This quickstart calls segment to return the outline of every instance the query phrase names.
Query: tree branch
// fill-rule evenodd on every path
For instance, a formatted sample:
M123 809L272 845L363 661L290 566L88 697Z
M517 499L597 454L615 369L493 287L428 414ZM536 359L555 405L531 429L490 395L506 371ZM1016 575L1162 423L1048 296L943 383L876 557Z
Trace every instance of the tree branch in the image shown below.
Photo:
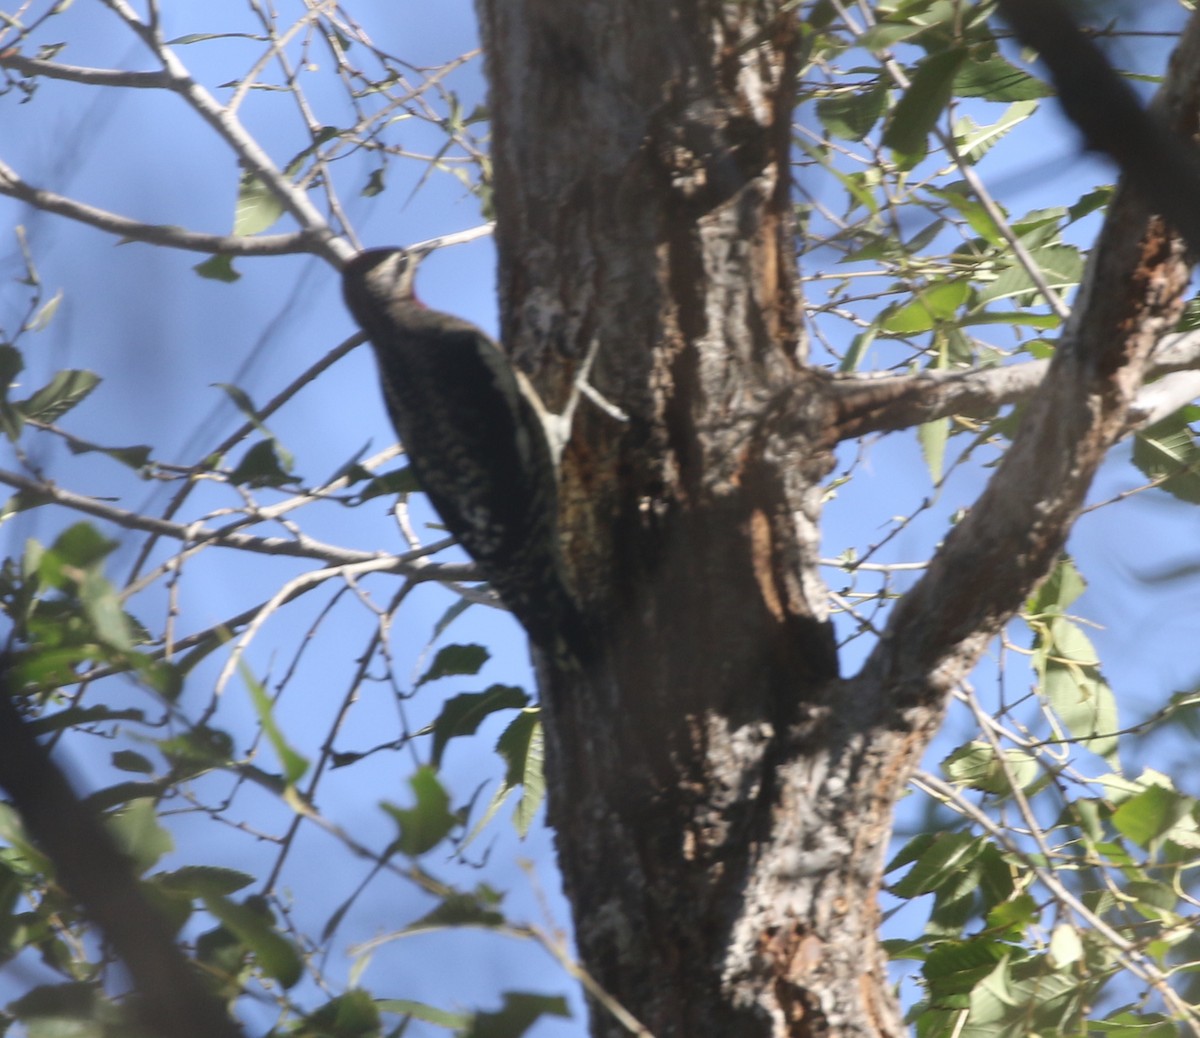
M1049 68L1065 113L1083 134L1089 147L1107 153L1119 166L1124 177L1150 208L1163 215L1185 238L1194 253L1200 254L1200 159L1191 141L1196 132L1194 109L1175 108L1166 119L1159 102L1147 113L1129 84L1113 70L1093 40L1082 33L1060 0L998 0L998 8L1024 45L1036 50ZM1169 92L1165 86L1158 99L1165 99Z
M344 566L376 562L391 558L395 567L384 569L417 581L439 580L444 581L479 579L474 565L434 563L425 558L426 549L394 556L384 552L363 552L317 541L305 536L297 539L261 537L238 533L230 529L213 529L199 524L182 524L139 514L59 487L47 481L38 481L11 471L0 469L0 483L10 486L40 504L53 503L108 521L124 528L168 537L192 545L209 544L264 554L316 559L332 566Z
M1115 196L1060 345L1008 451L981 497L935 555L927 572L895 608L885 633L854 682L866 696L871 686L891 691L890 707L902 712L916 705L938 703L1049 570L1061 550L1098 467L1110 447L1128 428L1129 414L1160 337L1178 321L1191 272L1184 245L1156 218L1148 218L1141 200L1123 185ZM1192 15L1156 104L1167 106L1169 123L1200 106L1200 16Z
M1029 400L1049 371L1050 361L1030 361L1014 365L958 371L928 370L912 374L857 374L835 377L827 389L836 411L836 441L860 437L869 433L896 431L939 418L959 415L979 418L1002 406ZM1200 330L1164 336L1146 365L1145 377L1162 380L1141 388L1131 406L1128 431L1159 421L1200 394L1200 378L1194 371L1200 367ZM1187 378L1171 378L1173 374L1195 376Z
M0 160L0 194L15 198L46 212L52 212L126 239L197 252L247 256L279 255L306 252L321 252L314 235L307 231L256 237L206 234L171 226L146 224L28 184L8 165Z
M114 69L103 69L68 65L27 57L12 49L0 52L0 67L10 68L24 75L32 77L36 76L85 84L112 87L151 88L168 88L171 80L161 71L147 71L137 72Z
M103 932L128 969L139 996L136 1006L141 1021L153 1033L166 1038L241 1038L242 1032L227 1015L218 999L203 986L196 972L176 944L172 932L144 896L128 862L97 817L82 802L21 717L9 690L6 664L0 661L0 779L34 841L53 863L58 880Z

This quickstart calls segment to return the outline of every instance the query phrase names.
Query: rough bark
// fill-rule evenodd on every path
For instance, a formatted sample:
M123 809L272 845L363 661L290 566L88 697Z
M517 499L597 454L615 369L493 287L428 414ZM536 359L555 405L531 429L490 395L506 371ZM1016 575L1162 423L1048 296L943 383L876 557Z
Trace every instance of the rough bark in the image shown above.
M1126 195L1117 200L1080 314L1036 396L1007 463L905 602L861 675L841 680L816 561L818 506L834 443L867 427L877 385L859 393L804 364L788 176L793 87L805 37L792 3L701 0L478 0L491 84L502 341L552 400L565 397L573 369L594 345L593 385L628 415L627 423L585 404L565 457L561 517L567 570L606 647L604 664L583 679L544 674L550 808L582 962L601 986L657 1037L706 1035L879 1036L904 1032L876 939L876 899L894 802L940 719L945 694L1054 560L1102 453L1123 429L1153 343L1173 319L1187 275L1180 244ZM594 1012L593 1034L626 1033L609 1013Z

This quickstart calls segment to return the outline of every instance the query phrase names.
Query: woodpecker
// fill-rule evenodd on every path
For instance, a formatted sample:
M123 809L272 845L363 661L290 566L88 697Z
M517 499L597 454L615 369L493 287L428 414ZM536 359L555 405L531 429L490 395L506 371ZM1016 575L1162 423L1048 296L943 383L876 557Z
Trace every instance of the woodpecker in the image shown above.
M555 430L534 390L484 331L458 317L426 308L414 295L414 277L424 251L374 248L357 254L342 269L344 302L373 346L387 411L416 476L444 524L477 563L483 575L523 626L537 649L563 665L582 663L591 650L583 616L560 576L557 528L557 461L561 446L551 441Z

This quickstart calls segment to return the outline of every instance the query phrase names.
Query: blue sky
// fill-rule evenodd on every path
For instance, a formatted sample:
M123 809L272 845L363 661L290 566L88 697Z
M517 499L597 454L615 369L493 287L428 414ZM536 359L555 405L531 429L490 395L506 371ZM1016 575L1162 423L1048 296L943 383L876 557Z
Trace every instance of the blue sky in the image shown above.
M77 434L108 445L152 443L159 457L185 463L197 459L241 421L215 383L235 382L260 403L353 332L330 268L311 258L239 260L242 278L233 286L198 278L191 269L201 256L114 242L109 236L0 200L0 321L7 327L25 299L12 225L22 223L46 286L65 290L64 302L49 329L24 342L29 388L64 366L95 369L106 381L65 423ZM223 233L231 224L237 178L231 157L177 98L44 82L30 104L0 98L0 155L31 182L140 219ZM1070 545L1092 583L1078 610L1100 627L1092 633L1129 721L1197 679L1196 657L1183 650L1199 633L1194 585L1145 585L1139 576L1195 557L1198 513L1157 494L1083 517ZM438 1006L493 1008L502 989L574 992L574 983L533 944L482 934L441 934L386 944L376 952L362 979L379 996L416 998ZM307 476L328 476L369 443L374 451L392 442L368 353L359 349L268 422ZM1070 201L1111 176L1102 162L1078 156L1075 136L1048 104L1034 131L1019 131L981 167L1013 212ZM478 205L452 176L434 176L404 203L422 169L396 162L387 193L369 200L354 194L370 166L349 159L344 200L365 245L411 242L479 223ZM909 513L930 491L929 475L912 434L871 443L868 463L826 511L827 553L879 540L893 516ZM280 721L292 742L311 756L325 735L369 633L369 613L349 602L316 628L302 674L280 702ZM540 826L521 844L501 821L468 854L487 868L430 861L431 869L466 886L485 881L511 892L505 903L513 920L543 921L543 892L558 926L568 921L552 862L551 835ZM381 46L418 65L436 63L475 46L472 6L464 0L443 0L434 16L420 3L363 3L356 11ZM384 847L392 834L376 805L381 798L405 803L412 756L386 753L328 776L317 798L322 811L371 847ZM263 597L273 583L306 567L294 562L254 562L209 551L181 583L181 630L203 627ZM314 933L368 869L331 838L305 825L283 877L306 931ZM476 607L443 640L480 640L494 652L480 679L441 681L402 705L410 731L435 717L443 697L496 682L530 684L525 649L515 625L499 613ZM428 303L496 329L492 244L486 239L437 254L422 270L421 295ZM57 37L71 41L59 60L85 65L151 68L149 57L100 4L77 4L54 24ZM377 879L344 921L329 968L336 977L351 967L345 948L399 926L428 904L410 885ZM42 444L32 457L65 487L161 508L166 496L97 455L74 456ZM262 845L193 813L174 819L178 863L205 862L262 873ZM316 536L371 551L400 545L383 499L358 509L312 509L304 527ZM954 509L973 500L988 473L974 468L948 484L936 509L894 542L886 558L922 559ZM477 740L450 748L443 776L461 802L481 788L485 800L500 771L489 750L500 729L492 723ZM276 619L248 657L257 673L279 676L319 613L315 598ZM339 748L365 748L396 733L396 699L386 686L368 686L339 739ZM424 588L404 608L392 631L394 656L416 670L431 623L453 600L446 593ZM237 74L257 51L248 43L228 41L181 48L201 80L216 85ZM167 36L247 24L242 3L214 0L202 8L166 4ZM297 126L275 96L250 101L246 120L280 161L295 149ZM9 554L30 537L48 540L72 517L42 509L13 518L0 531ZM80 740L73 748L72 768L81 785L95 789L121 777L106 764L111 745ZM287 817L273 798L243 788L231 813L248 824L277 829ZM1101 500L1142 481L1118 449L1092 495ZM249 699L236 687L221 706L220 722L243 737L255 727ZM482 99L481 64L476 60L449 79L467 109ZM0 972L0 1000L41 974L27 962ZM436 148L436 135L411 122L397 125L396 138L414 150ZM538 1025L545 1038L585 1033L575 994L576 1020ZM137 547L131 538L110 562L114 579L127 572ZM235 503L216 490L196 497L212 510ZM384 603L394 587L377 577L366 586ZM959 739L947 733L930 752L931 765ZM315 100L333 107L338 90L321 91L313 74ZM150 613L166 607L158 591L141 602ZM249 1013L252 1031L269 1025L270 1013ZM1180 19L1178 8L1164 2L1162 18ZM1159 752L1188 756L1192 749L1177 744ZM978 680L984 688L995 676L985 663ZM1183 787L1200 793L1194 777L1180 774ZM215 677L212 668L197 672L197 685ZM534 861L532 884L519 859ZM16 466L7 447L2 466Z

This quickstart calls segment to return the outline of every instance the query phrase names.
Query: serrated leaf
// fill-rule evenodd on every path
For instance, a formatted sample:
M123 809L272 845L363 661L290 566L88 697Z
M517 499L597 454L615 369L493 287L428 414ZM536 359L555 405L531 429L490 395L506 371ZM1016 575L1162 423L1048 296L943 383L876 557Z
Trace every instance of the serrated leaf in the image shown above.
M949 436L950 422L946 417L919 424L917 431L917 438L924 459L934 483L939 483L943 476L945 451Z
M1190 406L1135 434L1132 455L1133 464L1149 478L1156 481L1160 488L1178 499L1192 503L1200 503L1200 449L1190 425L1197 417L1198 408Z
M994 54L985 59L966 61L957 72L953 85L954 95L962 97L976 97L995 102L1028 102L1053 95L1053 91L1049 85L1010 63L1000 55Z
M965 117L956 124L954 131L959 153L965 160L973 164L978 162L995 145L1036 111L1038 106L1034 101L1018 101L1011 104L1000 119L993 123L984 125L975 124L969 117Z
M535 708L527 708L518 715L498 740L497 750L507 763L505 783L509 789L521 788L521 795L514 811L513 823L520 837L526 835L545 797L544 760L544 734L540 719L540 711Z
M957 749L942 762L942 772L953 782L993 794L1002 795L1012 792L1006 774L991 745L981 740L975 740ZM1019 789L1023 789L1035 780L1039 772L1036 758L1020 748L1005 748L1005 762Z
M1083 271L1083 259L1078 250L1071 246L1053 243L1033 250L1030 255L1049 287L1060 290L1072 288L1078 284ZM979 290L978 299L980 304L1006 298L1029 296L1032 300L1035 290L1033 280L1021 265L1013 265L1004 270L994 281Z

